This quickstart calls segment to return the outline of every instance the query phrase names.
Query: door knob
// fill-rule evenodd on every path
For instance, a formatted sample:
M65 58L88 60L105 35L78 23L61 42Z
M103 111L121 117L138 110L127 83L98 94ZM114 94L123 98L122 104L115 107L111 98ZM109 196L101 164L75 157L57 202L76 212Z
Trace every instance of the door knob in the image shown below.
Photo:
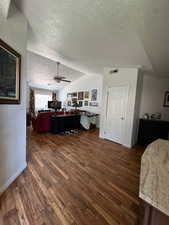
M122 117L119 119L123 120L126 118Z

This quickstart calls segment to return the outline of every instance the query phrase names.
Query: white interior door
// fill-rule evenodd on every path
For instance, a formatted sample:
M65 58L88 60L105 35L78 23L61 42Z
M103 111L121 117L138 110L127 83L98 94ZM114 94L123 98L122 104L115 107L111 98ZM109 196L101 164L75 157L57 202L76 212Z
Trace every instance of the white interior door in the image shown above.
M107 110L106 114L105 123L105 136L106 138L118 143L123 144L123 135L125 127L126 106L126 105L128 97L128 87L126 86L121 86L119 87L112 87L108 89L107 98L107 105L106 110Z

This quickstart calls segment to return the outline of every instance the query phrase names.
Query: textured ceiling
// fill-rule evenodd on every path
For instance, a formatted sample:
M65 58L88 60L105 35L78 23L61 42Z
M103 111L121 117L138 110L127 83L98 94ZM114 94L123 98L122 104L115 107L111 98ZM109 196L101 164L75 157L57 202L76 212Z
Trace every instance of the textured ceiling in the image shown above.
M169 0L163 0L91 0L50 0L46 1L36 0L15 0L16 5L24 14L27 18L29 23L29 38L28 49L55 60L59 59L67 65L86 73L102 73L104 67L115 66L129 67L141 65L144 69L152 72L156 75L163 76L169 75Z
M68 84L64 82L58 83L52 79L56 76L56 62L36 54L32 53L33 52L28 52L27 55L27 78L29 85L36 87L42 88L53 89L57 90L56 89L62 88ZM85 74L83 74L63 65L60 65L60 70L59 68L60 75L64 75L68 80L73 81L79 78Z
M10 4L11 0L0 0L0 17L7 18Z

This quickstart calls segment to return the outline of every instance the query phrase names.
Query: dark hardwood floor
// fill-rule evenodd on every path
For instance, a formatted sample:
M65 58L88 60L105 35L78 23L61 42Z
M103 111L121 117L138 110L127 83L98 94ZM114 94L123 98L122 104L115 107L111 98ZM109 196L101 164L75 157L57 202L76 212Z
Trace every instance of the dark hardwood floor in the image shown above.
M78 134L64 135L38 134L32 131L30 132L29 155L29 160L28 167L21 175L8 189L1 197L0 202L0 225L109 225L136 225L138 221L139 201L138 194L139 186L140 159L143 152L143 148L136 148L131 150L109 141L103 140L98 138L98 131L93 130L88 132L82 131Z

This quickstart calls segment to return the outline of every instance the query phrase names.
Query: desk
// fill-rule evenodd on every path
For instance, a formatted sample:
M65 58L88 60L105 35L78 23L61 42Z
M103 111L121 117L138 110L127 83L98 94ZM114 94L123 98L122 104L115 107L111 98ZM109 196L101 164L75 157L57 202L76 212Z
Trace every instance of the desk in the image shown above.
M51 119L51 132L54 134L63 133L67 131L75 130L79 130L80 128L80 115L78 114L67 114L63 115L53 115Z

